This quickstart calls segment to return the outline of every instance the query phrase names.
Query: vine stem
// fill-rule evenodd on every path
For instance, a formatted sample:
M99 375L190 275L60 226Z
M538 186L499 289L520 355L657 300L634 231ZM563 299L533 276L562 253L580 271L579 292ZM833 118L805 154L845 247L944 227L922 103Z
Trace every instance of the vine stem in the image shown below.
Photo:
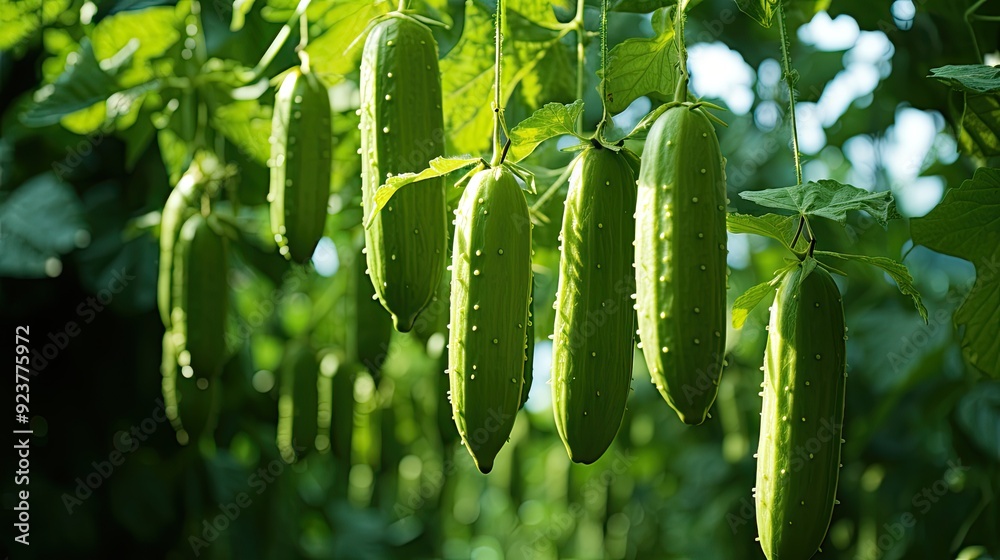
M310 4L311 0L300 0L294 12L287 22L283 25L274 39L257 64L245 80L245 83L252 83L262 79L267 68L274 59L289 37L294 26L299 23L299 19L305 12Z
M501 129L502 129L501 84L501 77L503 29L505 2L502 0L497 0L496 17L495 48L495 58L494 109L493 152L491 167L495 167L500 165L502 156Z
M576 31L577 43L577 79L576 98L582 100L584 96L585 80L585 50L584 41L586 33L584 19L585 0L578 0L576 12L573 22ZM579 135L583 136L584 116L582 111L577 119L576 128Z
M793 155L797 184L802 184L803 178L797 133L795 84L797 80L792 67L790 51L790 40L786 24L784 9L784 1L780 0L777 4L778 8L778 19L781 42L783 73L788 88L789 98L789 115Z
M975 49L977 62L982 62L983 58L974 29L972 25L972 20L975 13L987 0L979 0L968 8L965 13L965 22L969 32Z
M796 99L795 86L797 79L792 64L790 49L790 38L787 27L784 9L784 0L779 0L777 4L779 29L781 44L783 75L788 89L789 101L789 117L794 166L797 185L801 185L803 181L803 176L797 131L796 108L795 110ZM811 255L816 239L808 219L804 214L800 214L800 218L797 231L791 245L793 250L802 232L804 225L810 246L807 253Z
M540 210L548 201L569 178L573 170L573 165L571 164L566 166L566 167L560 175L552 184L535 202L531 207L531 211L534 212Z
M688 2L687 0L679 0L676 7L674 28L675 38L678 54L678 71L679 73L677 85L675 91L674 101L683 102L687 100L688 88L688 83L687 54L684 37L685 12Z
M607 83L606 76L608 68L607 41L607 22L608 0L602 0L600 29L601 51L601 60L602 78L600 82L600 90L602 109L602 119L598 126L598 136L602 135L605 124L610 121L607 103Z

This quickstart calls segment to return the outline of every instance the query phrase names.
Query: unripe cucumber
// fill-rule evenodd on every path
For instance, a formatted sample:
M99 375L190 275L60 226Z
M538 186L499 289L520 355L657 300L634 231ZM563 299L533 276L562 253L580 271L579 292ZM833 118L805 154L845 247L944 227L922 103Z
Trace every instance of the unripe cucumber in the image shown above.
M292 342L287 349L282 365L278 406L277 445L282 456L286 462L293 462L296 458L305 454L307 450L314 447L318 429L319 398L318 379L319 368L314 351L304 342Z
M653 124L646 141L639 174L635 249L638 323L644 357L654 384L669 404L686 424L702 424L715 399L724 362L726 327L727 240L726 225L726 193L724 163L714 128L702 108L684 104L667 109Z
M490 472L497 454L509 437L520 404L531 284L531 230L526 200L512 172L503 166L478 172L470 181L463 194L457 211L453 250L449 350L450 391L454 417L459 433L482 473Z
M196 441L204 434L213 430L218 409L218 380L201 377L186 377L179 375L176 359L177 352L173 344L173 338L169 332L163 336L163 349L161 365L162 381L161 386L164 399L165 413L176 433L177 441L183 445Z
M528 321L526 331L525 362L522 376L523 380L521 396L519 408L523 408L527 400L528 400L533 379L533 362L535 341L534 314L534 281L532 278L529 306Z
M195 214L184 223L176 242L173 263L173 289L171 298L173 305L171 316L173 342L182 374L186 379L193 376L208 377L218 374L227 358L226 327L228 316L229 287L227 282L228 268L228 244L226 239L218 234L211 223L212 219Z
M373 27L366 41L361 66L361 142L364 214L367 221L374 208L374 192L391 176L424 170L428 162L444 153L444 136L441 89L437 47L429 28L409 17L391 13ZM435 293L446 265L447 223L444 177L439 177L408 185L397 192L366 230L366 250L370 279L383 306L391 313L397 330L407 333L418 315Z
M631 305L635 289L633 236L635 232L636 179L624 155L596 144L579 155L570 179L560 239L562 250L556 306L552 366L552 393L556 427L573 462L589 464L601 457L614 439L622 420L631 384L634 347L635 316Z
M769 560L805 560L813 556L825 538L834 507L840 466L846 379L845 319L839 291L832 277L809 258L782 278L771 312L764 365L763 400L756 480L756 513L761 547Z
M159 244L160 248L157 290L157 302L163 324L169 329L171 325L170 315L172 307L171 296L173 277L173 267L174 247L181 228L187 217L193 213L204 188L204 178L198 165L192 165L182 177L169 195L161 214Z
M276 95L272 121L269 195L271 228L282 255L296 262L303 263L309 260L323 234L326 219L332 172L332 142L331 105L328 91L315 75L295 68L285 76Z

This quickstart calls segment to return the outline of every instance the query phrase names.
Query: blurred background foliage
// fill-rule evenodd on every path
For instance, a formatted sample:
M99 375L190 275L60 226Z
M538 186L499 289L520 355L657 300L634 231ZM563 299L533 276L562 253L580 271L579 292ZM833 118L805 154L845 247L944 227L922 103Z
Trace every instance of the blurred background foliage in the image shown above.
M0 6L0 314L7 325L30 324L34 349L31 547L12 550L16 557L275 558L759 558L752 496L766 312L761 305L741 329L728 332L729 360L711 420L696 428L683 426L654 390L638 353L628 410L613 448L593 466L571 465L553 427L547 383L562 192L536 208L548 219L534 228L537 342L532 393L492 474L481 476L460 444L449 414L444 360L447 286L412 335L393 335L383 354L361 359L356 337L384 333L379 308L358 306L360 183L357 155L357 47L342 55L367 19L388 6L364 2L316 2L310 9L310 55L334 92L337 159L326 237L308 269L293 268L278 256L267 232L265 200L272 88L241 96L237 72L249 72L295 6L290 0L201 3L201 23L191 20L191 3L154 0L5 1ZM1000 556L1000 382L987 379L963 357L951 316L973 286L974 265L912 244L906 219L882 228L866 215L854 213L845 228L816 223L821 249L904 258L930 312L927 325L887 276L871 268L839 263L849 276L839 279L850 329L846 435L839 501L821 558L988 558ZM962 117L962 96L927 78L931 67L997 61L997 5L969 0L794 0L789 4L806 180L830 178L871 190L892 190L904 218L923 216L992 154L958 155L954 122ZM241 226L229 277L235 309L229 326L232 357L222 374L218 415L212 434L183 447L160 414L160 323L154 308L158 212L183 165L187 138L171 114L200 106L217 150L239 167L238 193L226 204ZM687 34L694 93L728 108L720 133L733 211L760 213L737 192L794 184L776 30L761 28L728 0L703 0L690 11ZM475 72L492 65L491 1L432 0L420 11L450 25L434 29L443 59L450 154L477 153L487 147L491 75L477 80ZM516 123L544 102L576 99L575 33L564 26L576 13L569 0L511 2L510 64L508 122ZM310 345L334 397L328 452L305 451L295 464L284 463L275 442L282 363L292 343ZM776 242L752 235L730 235L730 298L769 277L788 255ZM609 22L610 45L653 34L649 12L669 1L617 0ZM591 129L600 118L597 40L586 40L585 122ZM545 189L572 157L550 141L527 161ZM615 119L626 131L658 101L651 91ZM293 36L264 74L271 78L296 63ZM599 2L587 0L586 29L597 30ZM204 45L190 43L190 25L203 25ZM3 508L13 508L13 485L4 481ZM970 7L994 20L967 20ZM211 60L196 66L201 47Z

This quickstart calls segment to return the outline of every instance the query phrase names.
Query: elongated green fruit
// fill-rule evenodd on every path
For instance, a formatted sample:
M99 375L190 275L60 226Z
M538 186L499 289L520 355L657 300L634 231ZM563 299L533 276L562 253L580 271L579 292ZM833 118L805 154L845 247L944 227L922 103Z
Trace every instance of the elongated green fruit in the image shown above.
M701 108L683 104L667 109L654 123L646 141L639 174L636 231L636 271L638 324L644 357L655 386L684 423L702 424L715 399L724 362L727 270L726 197L724 162L713 126Z
M528 321L526 331L525 359L522 376L523 380L521 396L519 408L523 408L527 400L528 400L533 379L533 362L535 341L534 317L534 281L532 278L529 306Z
M307 344L300 342L293 342L288 347L282 366L278 406L277 445L282 456L288 463L303 455L314 446L318 430L319 407L318 384L319 365L313 351Z
M497 454L509 436L520 404L531 284L531 229L526 200L512 172L502 166L477 173L471 180L462 196L456 215L453 252L449 346L450 393L454 418L461 437L482 473L490 472Z
M374 193L388 177L424 169L429 161L444 154L444 135L440 76L436 43L427 27L407 16L392 13L373 27L366 41L361 66L361 111L360 116L364 214L367 221L374 207ZM407 333L420 312L429 302L437 289L446 264L447 224L444 178L434 178L412 184L397 192L366 231L366 253L371 281L382 304L391 313L396 330Z
M165 413L176 433L177 441L182 445L187 445L213 429L218 410L218 381L202 377L186 377L179 375L173 338L169 332L163 336L163 350L161 366L162 380L162 392L164 399Z
M269 195L271 228L282 255L296 262L303 263L309 260L323 234L326 219L332 172L332 142L331 105L328 91L314 74L295 68L285 76L276 95L272 121Z
M554 331L552 382L553 406L556 426L572 461L587 464L595 462L609 447L621 424L631 384L634 347L635 315L631 305L635 289L633 236L635 231L636 179L624 155L596 144L580 153L571 176L560 238L562 249Z
M172 307L171 296L173 277L173 267L174 245L186 218L193 213L197 202L203 191L204 177L199 166L193 164L179 181L168 197L161 215L159 243L160 247L157 292L157 302L163 324L167 328L171 327L170 315Z
M824 540L832 516L839 476L846 383L846 328L840 293L831 276L809 258L786 275L781 282L771 311L764 365L763 400L756 480L756 515L762 549L769 560L805 560L813 556Z
M171 317L173 341L182 375L187 379L193 376L208 377L218 374L227 358L226 337L229 291L227 279L228 267L228 244L226 239L218 234L209 221L198 213L187 219L182 227L175 246L173 270L172 310Z

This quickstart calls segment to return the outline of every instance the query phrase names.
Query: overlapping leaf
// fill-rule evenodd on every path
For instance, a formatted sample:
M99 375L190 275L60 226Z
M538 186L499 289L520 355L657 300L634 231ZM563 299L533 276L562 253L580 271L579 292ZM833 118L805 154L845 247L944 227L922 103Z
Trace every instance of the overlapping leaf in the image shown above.
M914 242L939 252L971 261L976 267L976 282L953 318L956 324L966 328L961 343L970 362L980 369L995 377L1000 377L1000 345L996 344L1000 336L1000 217L1000 169L980 168L971 180L966 181L958 188L949 190L940 204L925 216L911 221L911 232Z
M621 112L633 101L641 96L654 94L664 99L670 98L673 94L678 77L678 58L671 19L672 9L662 8L653 13L652 22L654 36L650 38L636 38L628 39L614 46L608 53L608 67L604 74L608 110L614 113Z

